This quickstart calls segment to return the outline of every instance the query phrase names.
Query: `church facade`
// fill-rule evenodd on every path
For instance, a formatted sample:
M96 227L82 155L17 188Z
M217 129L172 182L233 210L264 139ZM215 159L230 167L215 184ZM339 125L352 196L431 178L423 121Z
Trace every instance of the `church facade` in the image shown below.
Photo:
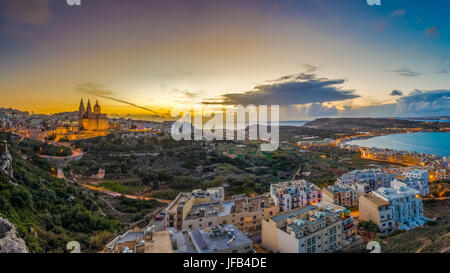
M85 107L82 98L81 100L79 108L79 127L81 130L94 131L103 131L108 129L109 125L107 115L101 112L101 108L97 101L92 109L90 101L89 99L86 107Z

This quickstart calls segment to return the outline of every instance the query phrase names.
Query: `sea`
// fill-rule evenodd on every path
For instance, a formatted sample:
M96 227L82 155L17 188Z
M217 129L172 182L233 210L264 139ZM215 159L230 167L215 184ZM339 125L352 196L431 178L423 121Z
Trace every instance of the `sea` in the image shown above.
M300 127L309 122L311 121L279 121L279 125L282 126L287 126Z
M446 156L450 156L450 133L446 132L423 132L419 133L409 133L380 136L367 139L354 140L347 143L351 145L357 145L361 147L390 149L402 151L407 151L419 153L425 153L435 155L442 157Z

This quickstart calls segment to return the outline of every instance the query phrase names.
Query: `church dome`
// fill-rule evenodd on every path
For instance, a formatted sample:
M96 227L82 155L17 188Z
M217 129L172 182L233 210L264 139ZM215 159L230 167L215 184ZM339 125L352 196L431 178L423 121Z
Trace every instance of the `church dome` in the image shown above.
M94 114L101 114L101 108L99 104L98 105L98 101L96 101L96 103L94 107L93 106L93 110Z

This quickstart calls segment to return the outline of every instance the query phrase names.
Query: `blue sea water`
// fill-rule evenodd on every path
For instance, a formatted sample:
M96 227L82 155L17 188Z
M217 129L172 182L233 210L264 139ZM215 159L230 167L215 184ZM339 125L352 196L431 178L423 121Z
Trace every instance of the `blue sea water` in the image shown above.
M279 121L279 125L282 126L287 126L300 127L309 122L310 121Z
M356 140L348 142L348 144L371 148L384 148L402 151L408 151L422 153L432 154L443 157L444 156L450 156L450 133L442 132L423 132L425 133L420 133L398 134L374 137L368 139Z

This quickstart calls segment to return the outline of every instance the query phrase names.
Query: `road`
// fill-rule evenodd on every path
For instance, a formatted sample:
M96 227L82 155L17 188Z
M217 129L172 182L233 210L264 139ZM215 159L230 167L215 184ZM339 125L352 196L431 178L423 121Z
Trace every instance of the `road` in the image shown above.
M95 191L104 193L115 197L119 197L123 196L126 198L137 200L155 200L159 202L167 204L171 204L172 202L172 200L168 200L150 197L125 194L123 194L119 193L104 189L105 188L99 187L95 187L90 185L84 184L79 183L82 187Z

